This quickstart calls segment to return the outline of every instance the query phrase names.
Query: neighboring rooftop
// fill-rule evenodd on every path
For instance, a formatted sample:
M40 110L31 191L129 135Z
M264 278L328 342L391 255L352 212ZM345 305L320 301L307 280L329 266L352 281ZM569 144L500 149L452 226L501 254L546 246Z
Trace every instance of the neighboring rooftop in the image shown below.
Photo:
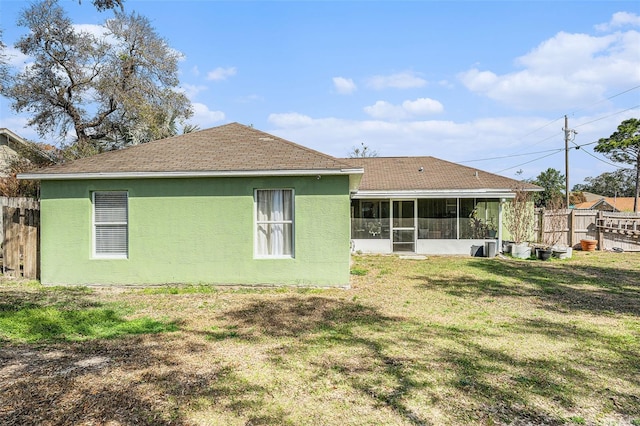
M49 152L43 150L44 145L38 145L32 142L26 140L12 131L6 128L0 128L0 172L5 172L14 159L22 157L39 162L44 162L51 163L53 160L53 155Z
M421 157L385 157L351 158L347 160L356 166L363 167L365 171L358 191L391 191L448 190L496 190L511 191L518 186L525 190L536 191L543 190L538 186L502 176L428 156Z
M587 202L592 201L597 201L601 199L606 198L602 195L596 194L589 192L585 191L581 191L585 198Z
M589 201L575 205L574 209L585 209L618 212L634 212L634 197L601 197L599 200Z
M25 175L21 178L53 178L57 175L63 176L107 174L141 174L168 173L290 171L304 170L333 171L352 170L355 166L346 160L341 160L272 135L238 123L232 123L208 129L107 152L39 170Z

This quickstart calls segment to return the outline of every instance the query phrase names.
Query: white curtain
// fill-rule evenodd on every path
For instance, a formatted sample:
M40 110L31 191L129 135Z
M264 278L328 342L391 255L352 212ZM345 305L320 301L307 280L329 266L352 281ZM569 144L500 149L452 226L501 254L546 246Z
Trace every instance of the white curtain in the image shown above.
M259 190L257 193L257 220L258 224L257 249L259 255L292 255L292 190Z

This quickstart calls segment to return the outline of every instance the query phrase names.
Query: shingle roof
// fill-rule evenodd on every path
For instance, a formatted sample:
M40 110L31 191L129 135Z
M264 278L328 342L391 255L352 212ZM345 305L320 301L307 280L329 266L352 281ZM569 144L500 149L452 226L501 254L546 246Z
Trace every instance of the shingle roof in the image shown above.
M594 201L588 201L575 205L575 209L599 209L603 203L606 203L617 211L622 212L634 212L634 197L603 197L599 199Z
M468 190L503 190L510 191L517 187L527 190L542 190L538 186L522 182L509 178L428 156L420 157L377 157L348 159L352 164L364 168L364 174L358 190L363 191L381 191Z
M342 170L355 168L352 164L272 135L238 123L232 123L221 126L108 152L39 170L29 175L53 175L109 173L216 172L246 171Z

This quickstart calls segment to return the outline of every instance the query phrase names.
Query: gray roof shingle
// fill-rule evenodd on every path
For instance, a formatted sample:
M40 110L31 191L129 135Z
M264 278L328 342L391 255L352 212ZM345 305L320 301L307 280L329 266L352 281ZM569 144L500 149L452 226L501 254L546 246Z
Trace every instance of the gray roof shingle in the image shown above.
M278 137L238 123L231 123L225 125L104 153L35 171L31 175L119 173L206 172L320 170L342 170L355 168L350 163L302 146Z
M358 191L384 191L457 190L512 190L519 186L526 190L541 190L538 186L522 182L509 178L428 156L419 157L385 157L353 158L348 161L356 166L364 168L364 173Z

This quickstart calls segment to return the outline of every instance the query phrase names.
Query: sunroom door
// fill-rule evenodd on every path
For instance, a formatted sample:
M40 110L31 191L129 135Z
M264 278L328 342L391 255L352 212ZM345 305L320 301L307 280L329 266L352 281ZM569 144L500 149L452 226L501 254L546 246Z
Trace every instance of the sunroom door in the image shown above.
M394 200L392 204L392 246L393 252L415 252L416 237L415 214L415 200Z

